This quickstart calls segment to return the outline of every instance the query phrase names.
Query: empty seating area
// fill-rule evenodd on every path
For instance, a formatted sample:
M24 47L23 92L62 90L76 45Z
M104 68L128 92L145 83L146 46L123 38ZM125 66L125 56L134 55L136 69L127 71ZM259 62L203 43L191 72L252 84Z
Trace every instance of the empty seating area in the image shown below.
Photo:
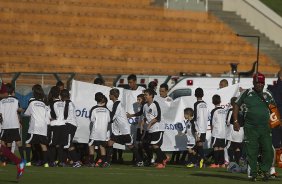
M150 5L152 0L105 0L101 1L95 0L0 0L0 67L3 72L63 72L72 72L86 75L99 73L107 75L126 74L134 73L139 74L170 75L176 75L180 72L220 74L230 71L229 63L239 63L238 71L249 71L256 58L256 49L241 38L237 37L232 30L209 13L184 11L168 10ZM278 64L261 52L260 59L260 70L267 74L276 73Z

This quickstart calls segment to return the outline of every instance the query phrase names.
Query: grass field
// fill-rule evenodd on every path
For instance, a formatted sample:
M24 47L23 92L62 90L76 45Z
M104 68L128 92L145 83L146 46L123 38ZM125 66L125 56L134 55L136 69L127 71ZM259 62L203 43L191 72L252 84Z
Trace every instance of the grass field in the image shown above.
M142 183L147 184L168 184L187 183L192 184L197 183L201 184L205 183L212 184L238 184L249 183L246 174L228 173L224 168L216 169L206 168L200 169L198 168L188 169L180 165L169 165L164 169L159 170L151 167L136 168L129 165L113 165L109 168L90 168L86 167L78 168L53 168L31 167L26 168L24 175L19 182L23 184L86 184L90 183L111 184L131 184L129 183L140 184ZM0 184L16 183L16 170L14 165L9 165L5 167L0 167ZM281 176L280 178L272 179L268 182L275 183L282 183ZM276 169L281 175L282 173L282 169Z

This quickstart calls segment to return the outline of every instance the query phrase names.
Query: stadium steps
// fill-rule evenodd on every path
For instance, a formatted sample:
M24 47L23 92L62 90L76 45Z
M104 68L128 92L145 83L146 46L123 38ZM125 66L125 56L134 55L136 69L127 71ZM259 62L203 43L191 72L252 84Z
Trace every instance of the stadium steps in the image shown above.
M282 47L276 44L272 41L264 34L255 29L254 27L249 24L246 20L242 18L234 12L227 12L222 10L222 2L218 1L210 1L209 4L209 12L210 12L221 20L234 30L234 32L239 34L246 35L255 35L260 36L260 52L264 53L270 57L281 66L282 66ZM253 38L243 38L245 39L256 48L257 46L257 39ZM256 58L254 58L255 62ZM279 68L277 68L278 72ZM260 60L261 62L261 57Z
M248 71L256 55L255 49L242 39L235 36L232 30L209 13L163 10L142 4L114 4L114 0L98 1L91 1L85 0L75 1L43 0L22 0L8 1L0 0L0 39L0 63L5 72L16 72L20 71L27 72L65 72L69 71L79 73L92 75L98 73L111 75L118 74L140 73L145 74L175 75L180 72L187 71L193 73L210 73L217 74L230 71L229 62L240 62L240 67ZM261 55L261 64L270 72L276 69L276 65L267 57Z

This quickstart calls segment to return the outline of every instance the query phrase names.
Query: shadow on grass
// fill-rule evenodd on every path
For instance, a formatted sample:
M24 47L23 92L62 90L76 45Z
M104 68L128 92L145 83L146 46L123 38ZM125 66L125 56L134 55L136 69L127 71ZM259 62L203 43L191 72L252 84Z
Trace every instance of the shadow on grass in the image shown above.
M16 180L10 180L0 179L0 183L18 183L18 181Z
M235 174L237 173L234 173L234 175L229 175L217 173L194 173L190 175L195 176L206 177L221 178L233 180L244 181L249 181L249 179L245 177L241 177ZM269 181L274 182L281 182L281 181L279 177L274 179L270 178ZM221 172L220 170L219 172Z
M226 175L218 173L194 173L190 175L194 176L207 177L221 178L234 180L245 181L249 181L247 180L249 179L245 178L239 176L233 175L235 176L230 175Z

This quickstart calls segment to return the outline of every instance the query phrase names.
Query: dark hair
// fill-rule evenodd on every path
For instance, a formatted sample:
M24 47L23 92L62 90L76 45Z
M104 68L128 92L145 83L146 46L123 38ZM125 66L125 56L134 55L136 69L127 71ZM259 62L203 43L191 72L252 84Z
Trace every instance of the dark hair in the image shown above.
M154 90L155 88L156 86L157 88L157 82L153 81L151 81L150 83L149 81L148 88Z
M130 80L136 81L137 80L137 76L134 74L130 74L127 78L128 82Z
M189 115L193 116L194 112L192 108L185 108L184 110L184 114L189 114Z
M56 84L57 87L64 86L64 83L62 81L58 81Z
M112 95L116 98L118 98L120 93L118 89L116 88L114 88L110 90L110 95Z
M141 98L142 100L142 104L145 104L146 100L145 99L144 94L139 94L137 97L137 98Z
M234 105L237 99L237 97L232 97L230 101L231 105Z
M7 83L6 86L7 92L10 96L15 90L15 89L11 83Z
M154 98L155 92L153 89L147 88L149 89L144 90L144 93L147 93Z
M103 93L99 92L98 91L95 95L95 101L98 103L104 102L105 101L105 97Z
M62 100L64 100L64 101L70 98L70 94L68 90L67 89L63 89L60 94Z
M160 85L160 88L166 88L164 89L168 90L168 85L165 83L164 83Z
M42 86L38 84L35 84L32 88L33 93L33 97L37 100L44 100L45 96Z
M51 104L53 100L53 98L59 98L60 94L60 88L57 86L53 86L50 90L50 91L48 95L48 100L49 104Z
M198 98L202 98L204 95L203 89L201 88L197 88L195 91L195 96Z
M212 103L215 105L219 105L221 102L221 97L220 96L216 94L216 96L215 94L212 98Z
M98 77L99 78L95 78L94 83L95 84L101 85L105 85L105 82L102 78Z

